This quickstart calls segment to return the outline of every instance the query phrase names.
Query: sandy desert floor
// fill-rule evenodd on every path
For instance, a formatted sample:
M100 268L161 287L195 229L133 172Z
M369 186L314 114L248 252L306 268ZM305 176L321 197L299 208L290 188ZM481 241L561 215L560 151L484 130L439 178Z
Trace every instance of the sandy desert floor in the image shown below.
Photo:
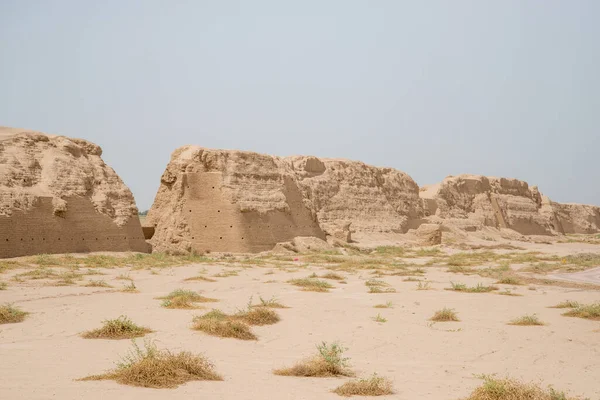
M349 378L299 378L273 375L272 369L287 366L315 353L317 343L337 341L346 347L352 368L360 378L376 373L391 379L396 393L386 398L409 399L462 399L482 383L481 374L495 374L552 386L574 396L600 398L600 321L561 316L565 309L548 308L568 299L587 304L600 301L600 287L586 286L581 282L598 282L599 272L586 268L551 271L553 279L565 279L566 285L544 284L543 280L524 281L522 285L496 283L498 279L472 272L482 268L495 268L499 261L467 260L464 272L449 272L448 256L458 250L444 249L441 254L413 253L407 259L396 254L358 258L358 262L334 263L329 255L239 259L221 259L182 266L98 267L93 271L104 275L85 275L93 263L75 270L82 275L60 283L52 273L39 280L23 274L36 270L65 272L65 267L51 266L18 266L6 264L0 278L8 287L0 292L0 304L9 302L29 313L24 322L0 325L1 399L185 399L196 398L223 399L341 399L331 391ZM132 346L131 340L91 340L80 337L81 332L100 327L101 321L125 315L138 324L155 330L143 339L153 340L159 348L205 354L225 380L189 382L174 389L152 389L122 385L112 381L80 381L76 379L110 370ZM192 318L217 308L229 313L246 307L251 297L256 304L259 297L276 298L289 308L276 310L282 320L274 325L252 327L259 340L249 341L215 337L190 329ZM190 310L166 309L157 298L179 288L194 290L220 301ZM345 283L328 281L335 287L324 293L304 291L286 281L330 271L343 275ZM600 246L571 243L534 248L559 257L582 252L600 254ZM493 284L500 289L485 293L466 293L449 290L453 281L471 286ZM428 319L444 306L455 310L461 322L433 322ZM545 326L513 326L506 323L525 314L536 314ZM373 279L387 283L396 292L370 293L366 282ZM91 280L105 280L112 288L84 287ZM134 280L138 293L120 292L129 281L118 277ZM200 274L216 281L184 281ZM511 270L523 269L525 264L509 264ZM390 302L391 308L373 308ZM375 322L377 314L387 322ZM498 295L507 292L518 296ZM418 290L419 284L429 290ZM568 284L569 279L580 283Z

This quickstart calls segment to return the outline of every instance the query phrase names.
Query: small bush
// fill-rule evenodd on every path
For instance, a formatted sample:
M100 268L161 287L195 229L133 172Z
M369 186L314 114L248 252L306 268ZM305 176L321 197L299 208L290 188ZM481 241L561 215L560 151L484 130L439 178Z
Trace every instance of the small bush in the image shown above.
M557 391L551 388L545 390L534 384L523 383L519 381L507 378L503 379L498 379L493 377L485 376L483 385L474 390L465 400L532 400L575 400L574 398L568 397L562 392Z
M132 280L129 285L124 285L123 290L122 288L121 292L132 293L137 293L139 292L134 282Z
M269 299L264 299L263 297L259 296L260 304L251 306L253 307L257 307L276 308L283 309L290 308L282 304L274 297L273 297Z
M431 288L431 284L428 282L419 282L417 286L417 290L430 290Z
M472 287L468 287L464 284L451 282L451 288L447 288L446 290L451 290L460 292L473 293L484 293L493 291L498 289L498 287L492 286L486 286L481 284L477 284L477 286Z
M387 319L382 316L379 314L378 314L372 319L376 322L383 323L387 322Z
M173 388L190 381L199 381L203 380L218 381L223 380L221 376L215 372L213 364L204 357L187 352L173 353L169 351L157 349L154 344L146 343L143 350L134 342L134 349L118 363L116 369L101 375L95 375L80 379L85 381L94 380L114 380L119 383L127 385L154 388Z
M389 301L384 304L378 304L373 307L375 308L393 308L393 303Z
M600 320L600 302L596 303L587 305L579 305L575 308L561 315L572 317L575 317L593 320Z
M503 277L495 283L500 284L517 285L521 285L523 284L521 280L516 277L512 276L505 276L507 277Z
M534 313L533 315L526 315L515 319L509 322L509 325L526 326L537 326L546 325L541 321L537 317Z
M215 282L218 280L207 277L206 277L202 275L198 275L198 276L186 278L184 281L202 281L211 282Z
M354 376L353 372L348 369L348 358L343 357L343 354L346 349L336 343L329 344L323 341L319 346L317 344L318 354L295 365L289 368L285 368L274 370L273 373L277 375L307 377L320 377L343 376Z
M559 309L566 308L576 308L580 307L581 304L577 302L568 300L566 300L554 306L550 307L551 308L561 308Z
M91 280L84 286L89 287L100 287L111 288L112 286L102 280Z
M213 336L229 338L234 338L244 340L257 340L257 336L252 332L248 324L235 319L219 310L215 309L201 316L194 317L192 329L201 331Z
M443 308L443 309L436 311L432 317L429 319L432 321L441 322L456 321L460 321L460 320L457 315L457 314L454 310L447 308Z
M15 323L22 322L29 313L23 311L18 308L13 306L12 304L7 303L0 306L0 324Z
M236 313L233 318L237 320L242 321L250 325L269 325L277 323L280 319L277 313L271 309L266 307L252 307L247 310Z
M291 284L297 286L302 287L304 291L324 292L328 292L328 290L334 287L330 284L328 282L313 278L304 278L300 279L294 279L287 282Z
M102 327L91 331L84 332L81 336L87 339L130 339L143 336L154 331L147 328L138 326L125 316L121 316L115 319L102 321L103 325Z
M325 279L327 279L341 281L345 279L345 277L336 273L330 272L320 276L320 278Z
M341 396L347 397L356 396L381 396L394 394L391 382L386 378L377 376L375 373L371 378L365 379L354 380L347 382L333 390L333 392Z
M177 289L165 296L157 298L164 300L161 304L164 308L179 309L190 309L197 308L196 303L216 302L217 300L212 298L208 298L203 296L196 292L188 290Z
M0 290L6 290L8 286L9 285L5 282L0 282Z

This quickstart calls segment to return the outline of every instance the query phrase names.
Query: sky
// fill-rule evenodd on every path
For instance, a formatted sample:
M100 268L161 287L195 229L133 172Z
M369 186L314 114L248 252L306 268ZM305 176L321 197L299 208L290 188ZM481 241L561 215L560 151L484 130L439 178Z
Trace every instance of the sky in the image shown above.
M193 144L214 148L249 150L283 156L299 154L358 160L407 172L420 186L440 181L446 176L467 173L519 178L535 186L555 201L600 204L600 0L504 0L500 1L464 0L360 0L245 1L121 0L89 1L71 0L0 0L0 125L84 138L102 146L104 159L130 187L141 210L150 208L171 153L179 146Z

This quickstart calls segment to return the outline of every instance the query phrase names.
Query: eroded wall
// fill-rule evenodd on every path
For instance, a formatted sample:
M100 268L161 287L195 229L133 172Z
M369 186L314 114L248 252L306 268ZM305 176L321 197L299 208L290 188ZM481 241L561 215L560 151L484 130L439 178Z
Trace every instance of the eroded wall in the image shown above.
M53 212L54 208L50 197L38 197L32 206L25 210L16 210L9 216L0 216L0 258L4 258L39 254L82 253L96 251L126 251L149 252L149 245L145 242L138 216L133 216L120 228L109 216L99 213L87 198L79 197L72 197L66 198L66 210L62 216L56 216Z
M200 252L212 251L221 252L257 252L271 250L276 243L288 241L297 236L314 236L324 239L325 236L304 204L300 193L294 181L284 177L282 191L289 207L285 210L272 210L264 212L249 210L242 211L238 203L233 203L223 190L223 177L221 172L183 173L184 206L183 210L188 226L191 249Z

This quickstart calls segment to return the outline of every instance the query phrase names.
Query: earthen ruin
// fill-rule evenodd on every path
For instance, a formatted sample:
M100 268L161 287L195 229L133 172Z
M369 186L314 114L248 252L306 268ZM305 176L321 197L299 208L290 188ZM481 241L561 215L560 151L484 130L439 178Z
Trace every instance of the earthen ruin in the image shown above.
M102 151L100 147L85 140L45 134L26 130L0 127L0 258L47 253L61 253L103 251L128 251L147 252L151 249L144 239L132 193L117 175L101 158Z
M421 188L405 173L389 168L379 168L356 161L325 159L307 156L279 157L249 152L206 149L196 146L185 146L175 151L161 179L161 185L146 222L156 229L150 242L157 251L196 252L256 252L270 250L278 243L291 241L294 237L307 236L344 242L380 237L408 238L422 244L440 244L443 231L475 232L484 229L509 230L521 235L554 235L568 233L592 233L600 231L600 207L557 203L551 201L525 182L514 179L467 175L446 178L442 183Z

